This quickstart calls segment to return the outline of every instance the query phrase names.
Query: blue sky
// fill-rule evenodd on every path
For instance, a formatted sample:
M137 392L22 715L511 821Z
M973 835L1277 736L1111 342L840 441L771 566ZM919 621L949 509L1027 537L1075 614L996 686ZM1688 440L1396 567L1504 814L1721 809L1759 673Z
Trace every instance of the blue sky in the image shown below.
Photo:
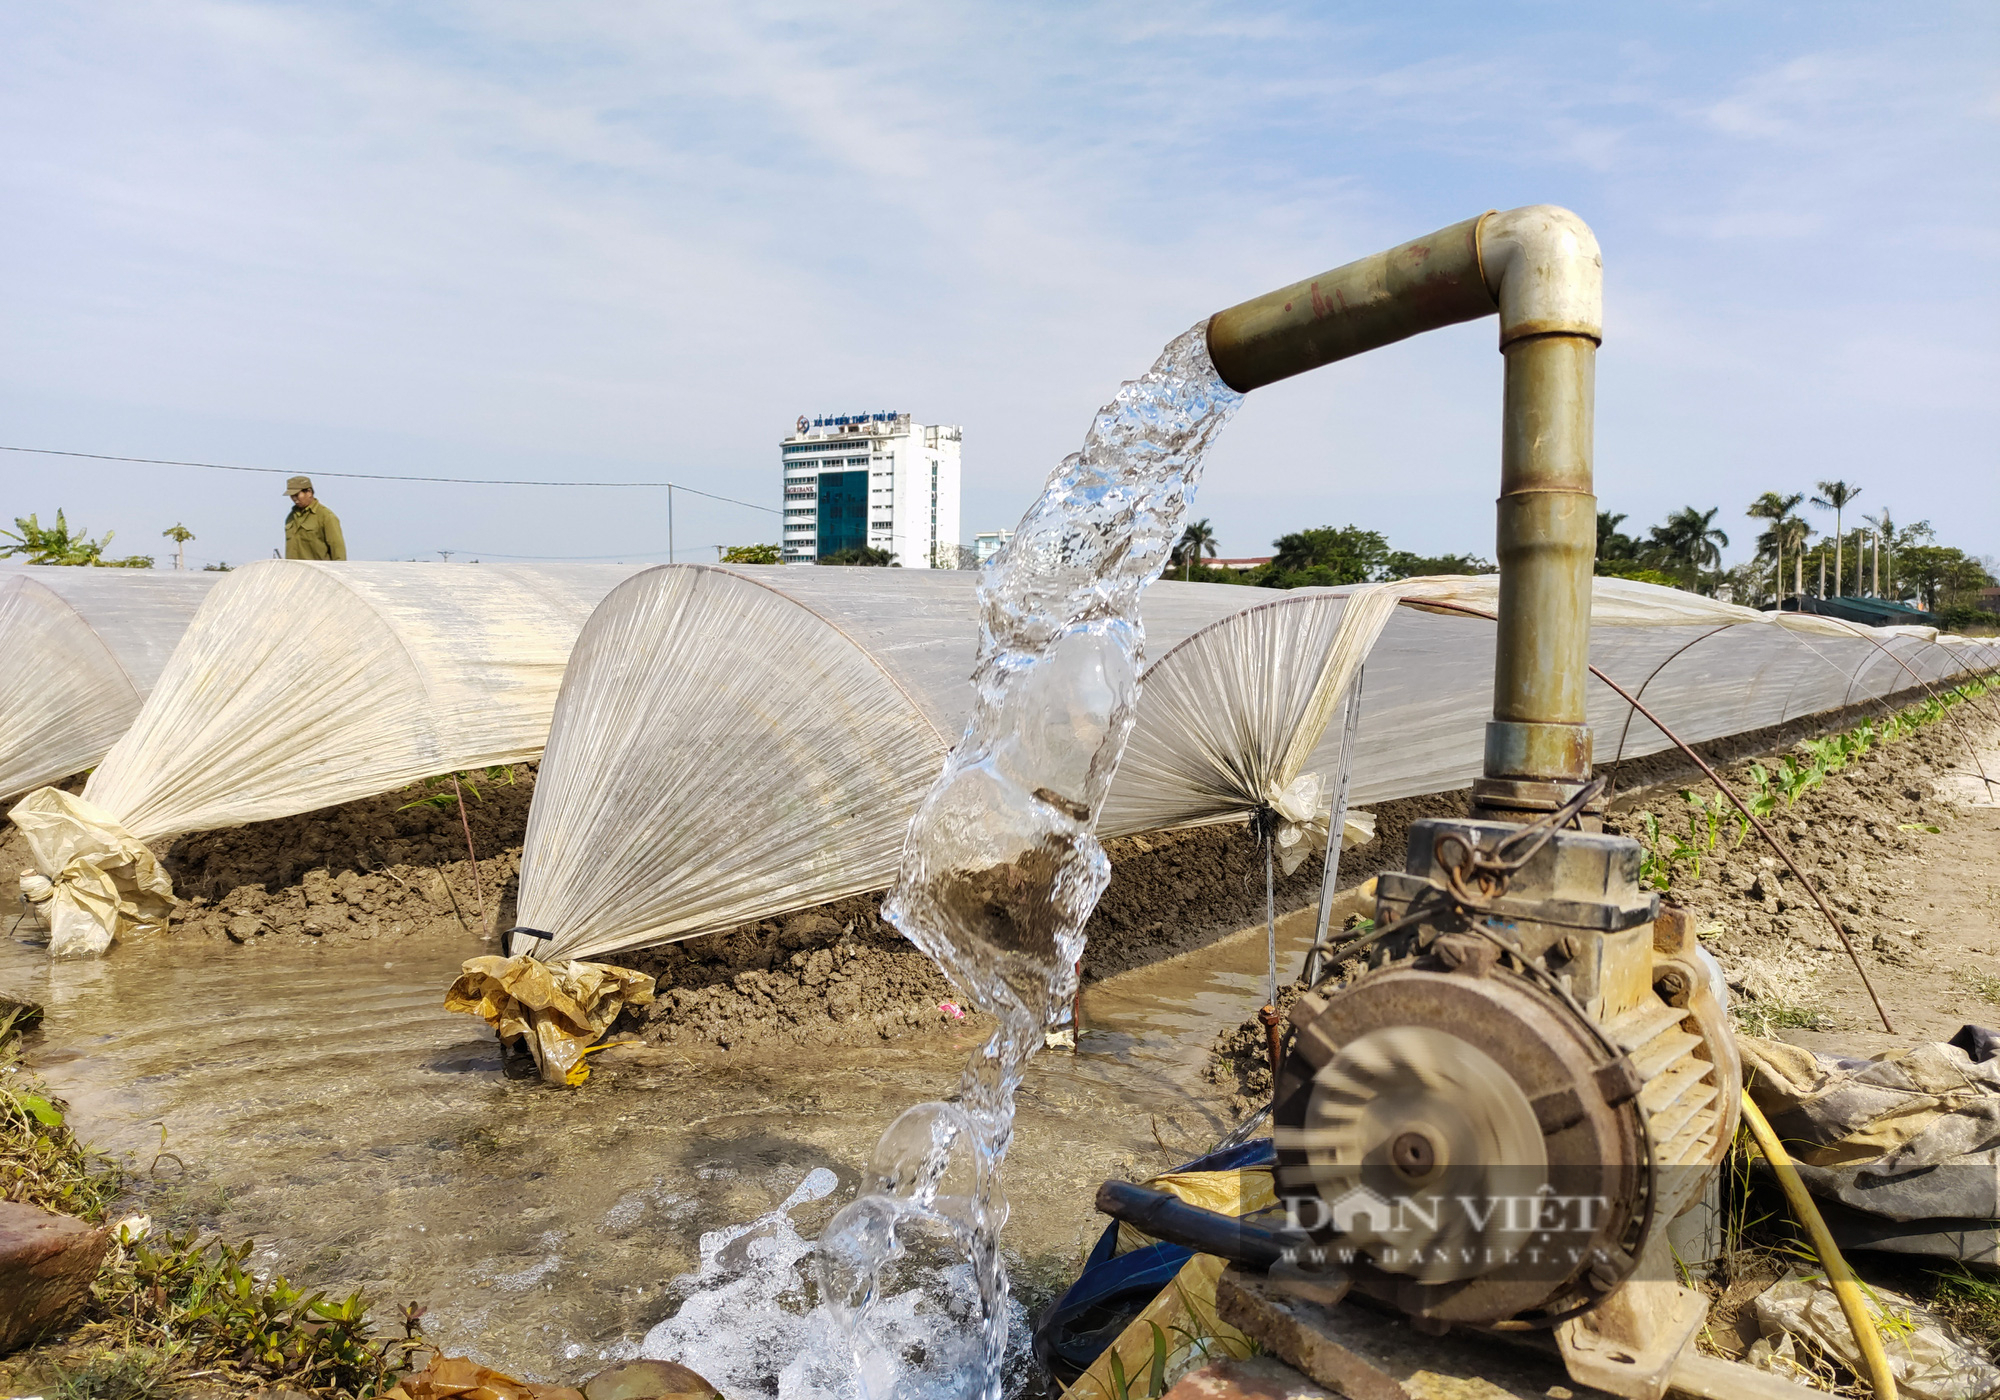
M1558 202L1591 222L1606 254L1606 342L1599 361L1598 495L1642 524L1682 505L1717 506L1743 557L1750 498L1834 476L1975 554L2000 553L2000 200L2000 22L1989 4L1041 5L252 4L13 5L0 14L0 259L7 285L0 353L0 443L324 471L679 482L775 506L777 439L798 414L894 408L965 426L965 533L1013 523L1103 400L1175 334L1220 307L1492 207ZM1447 331L1256 393L1214 452L1198 504L1228 554L1263 553L1283 530L1357 522L1415 550L1490 552L1501 371L1490 322ZM357 557L666 557L662 492L418 486L323 480ZM281 484L273 478L0 455L0 518L56 508L144 553L177 518L196 530L190 561L263 557L280 541ZM680 557L711 558L710 544L775 539L775 515L677 498Z

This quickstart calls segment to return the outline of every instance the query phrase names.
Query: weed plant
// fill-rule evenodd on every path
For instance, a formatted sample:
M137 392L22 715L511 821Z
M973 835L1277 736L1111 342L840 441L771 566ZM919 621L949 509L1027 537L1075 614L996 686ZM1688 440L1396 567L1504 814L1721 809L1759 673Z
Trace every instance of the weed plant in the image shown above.
M1801 797L1877 747L1900 740L1941 719L1953 707L2000 688L2000 680L1976 678L1909 707L1835 735L1806 740L1767 767L1763 761L1751 761L1746 776L1747 792L1739 793L1750 813L1761 820L1796 804ZM1732 849L1741 846L1751 833L1752 822L1720 793L1707 794L1684 788L1680 794L1687 806L1688 834L1663 831L1658 817L1650 812L1641 813L1642 881L1657 891L1666 892L1683 873L1691 880L1700 879L1703 855L1715 852L1725 830L1732 835ZM1934 834L1939 828L1925 824L1919 829Z
M99 1224L124 1186L124 1174L115 1162L86 1148L73 1134L60 1101L18 1064L18 1051L13 1044L0 1044L0 1199L32 1205Z

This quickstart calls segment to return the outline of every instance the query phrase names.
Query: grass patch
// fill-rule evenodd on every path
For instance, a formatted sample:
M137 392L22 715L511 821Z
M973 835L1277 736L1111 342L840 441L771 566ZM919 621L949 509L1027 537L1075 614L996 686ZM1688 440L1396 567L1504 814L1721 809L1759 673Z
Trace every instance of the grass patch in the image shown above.
M404 1338L378 1340L370 1336L369 1299L357 1292L337 1300L295 1286L281 1276L259 1278L247 1267L253 1241L232 1246L192 1231L182 1236L167 1231L135 1243L110 1262L96 1281L86 1323L68 1339L68 1348L85 1347L82 1367L53 1363L61 1392L110 1400L135 1400L198 1372L228 1387L254 1390L277 1386L363 1400L387 1388L415 1348L421 1309L409 1308Z
M124 1186L124 1172L108 1158L87 1149L69 1128L63 1104L19 1064L16 1045L0 1043L0 1198L32 1205L99 1224Z
M2000 1356L2000 1283L1976 1275L1961 1263L1950 1269L1939 1271L1932 1275L1933 1288L1928 1305L1942 1317L1984 1347L1990 1356Z
M1958 978L1960 985L1973 994L1990 1003L2000 1004L2000 975L1973 971L1969 971L1960 974Z
M1831 1018L1825 1011L1813 1006L1770 999L1738 999L1732 1002L1732 1010L1740 1028L1752 1036L1767 1037L1774 1031L1786 1029L1822 1030L1831 1028Z

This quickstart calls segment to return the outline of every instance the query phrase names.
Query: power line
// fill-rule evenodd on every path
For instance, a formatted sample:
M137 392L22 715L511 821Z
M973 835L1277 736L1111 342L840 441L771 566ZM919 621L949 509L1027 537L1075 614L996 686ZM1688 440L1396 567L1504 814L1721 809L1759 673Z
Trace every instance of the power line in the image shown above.
M689 493L725 503L780 515L780 509L725 497L673 482L609 481L561 481L459 478L331 471L318 471L308 474L320 477L432 483L508 486L664 489ZM39 448L0 445L0 451L4 451L118 462L186 467L265 474L290 475L290 470L170 459L158 459Z

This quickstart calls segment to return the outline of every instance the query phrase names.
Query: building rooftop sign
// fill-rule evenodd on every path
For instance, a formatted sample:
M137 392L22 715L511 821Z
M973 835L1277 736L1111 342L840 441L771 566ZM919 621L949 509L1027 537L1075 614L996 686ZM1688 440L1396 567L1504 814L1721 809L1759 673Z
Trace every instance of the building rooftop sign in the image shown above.
M894 423L907 416L896 411L881 412L808 418L802 414L797 421L797 430L802 433L810 428L823 427L844 427L874 422Z

